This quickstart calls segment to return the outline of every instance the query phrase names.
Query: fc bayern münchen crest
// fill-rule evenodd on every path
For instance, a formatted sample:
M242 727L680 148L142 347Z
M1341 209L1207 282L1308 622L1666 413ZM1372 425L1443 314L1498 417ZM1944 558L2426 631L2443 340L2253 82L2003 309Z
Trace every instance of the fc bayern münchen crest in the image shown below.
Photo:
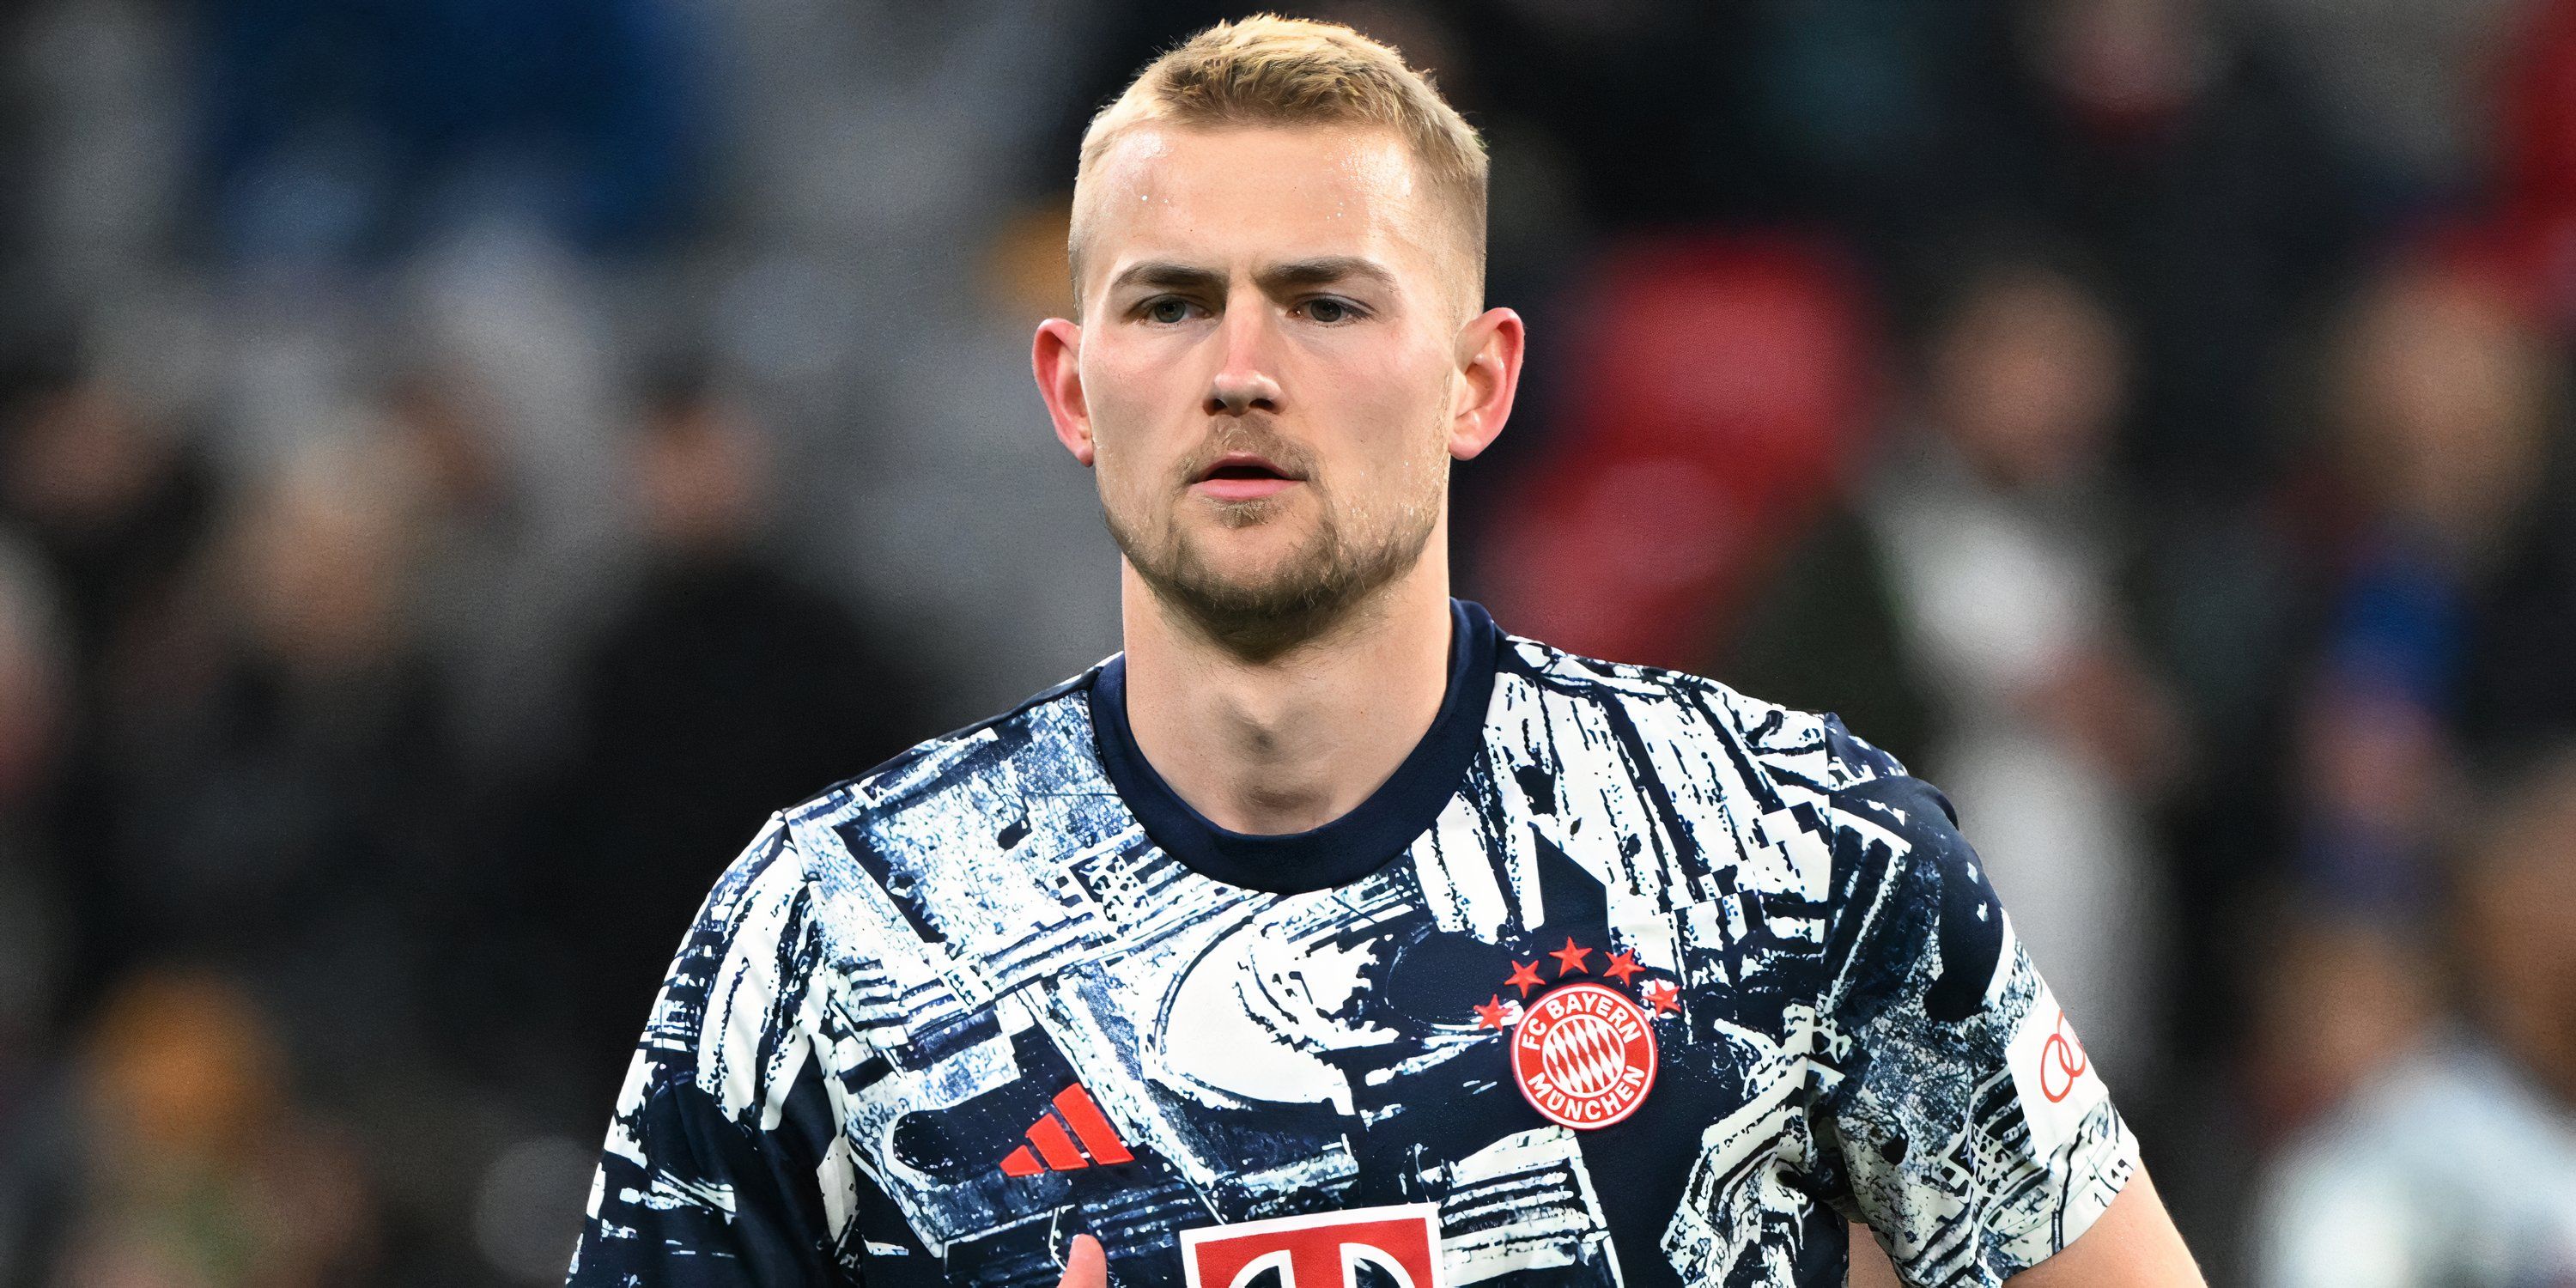
M1510 1062L1520 1090L1531 1105L1550 1120L1573 1129L1597 1129L1623 1120L1639 1106L1655 1080L1658 1044L1645 1012L1618 989L1585 980L1554 988L1526 1007L1510 1036Z

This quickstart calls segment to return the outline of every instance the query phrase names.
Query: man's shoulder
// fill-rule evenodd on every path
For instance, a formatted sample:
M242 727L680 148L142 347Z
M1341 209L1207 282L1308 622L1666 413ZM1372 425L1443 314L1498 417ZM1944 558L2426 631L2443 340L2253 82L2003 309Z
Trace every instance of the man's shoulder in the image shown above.
M861 773L828 786L780 812L798 832L813 826L877 825L950 802L962 795L982 795L999 786L1014 792L1047 793L1089 788L1098 781L1087 696L1099 669L1095 667L1033 695L1008 710L923 741Z
M1767 780L1804 792L1827 796L1858 785L1906 775L1906 768L1893 756L1849 730L1831 712L1809 712L1748 695L1719 680L1681 670L1589 658L1534 640L1510 635L1503 648L1502 673L1518 682L1506 700L1565 701L1589 706L1636 739L1737 758Z
M1668 890L1676 901L1743 901L1759 913L1767 949L1747 963L1786 995L1818 996L1868 942L1882 951L1905 942L1891 920L1903 909L1953 892L1964 916L1974 919L1970 884L1934 885L1939 876L1968 862L1942 797L1890 755L1847 730L1833 714L1804 711L1749 696L1715 679L1676 670L1586 658L1516 638L1507 647L1496 737L1506 760L1526 755L1548 772L1528 775L1559 803L1580 815L1606 811L1629 825L1615 834L1662 829L1670 843L1599 861L1648 871L1636 884ZM1868 983L1884 992L1906 981L1911 959L1872 973ZM1585 784L1580 793L1565 789L1565 779Z
M1097 668L1033 696L1007 712L931 740L781 812L779 826L797 856L800 878L811 887L828 954L847 968L864 959L889 964L941 945L945 955L999 961L1028 937L1081 933L1081 910L1058 888L1064 873L1085 867L1077 858L1133 830L1097 760L1087 698Z

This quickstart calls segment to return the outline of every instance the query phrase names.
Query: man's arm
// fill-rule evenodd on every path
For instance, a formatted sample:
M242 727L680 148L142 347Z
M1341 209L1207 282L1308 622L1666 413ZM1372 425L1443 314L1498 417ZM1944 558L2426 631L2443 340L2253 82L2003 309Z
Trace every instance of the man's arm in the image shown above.
M2161 1202L2147 1173L2142 1168L2084 1234L2051 1258L2007 1281L2015 1288L2203 1288L2204 1279Z
M2084 1234L2053 1257L2007 1281L2011 1288L2205 1288L2203 1277L2172 1224L2143 1169ZM1852 1225L1849 1288L1902 1288L1901 1279L1865 1225Z
M1834 914L1826 935L1824 1076L1815 1102L1818 1181L1879 1233L1907 1282L2001 1285L2072 1254L2081 1267L2103 1254L2071 1251L2101 1221L2119 1214L2102 1240L2113 1260L2133 1260L2132 1233L2171 1231L2141 1178L2135 1144L2069 1020L2031 964L1946 801L1929 786L1898 772L1837 790L1829 814Z

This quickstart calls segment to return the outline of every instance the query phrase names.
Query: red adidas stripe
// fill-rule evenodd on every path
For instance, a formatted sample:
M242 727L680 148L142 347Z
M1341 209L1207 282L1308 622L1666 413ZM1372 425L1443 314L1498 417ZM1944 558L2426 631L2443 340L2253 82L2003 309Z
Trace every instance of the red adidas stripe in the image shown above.
M1072 1127L1084 1147L1095 1161L1102 1164L1114 1164L1132 1161L1133 1156L1124 1146L1112 1125L1079 1083L1070 1085L1053 1099L1054 1107Z
M1061 1124L1051 1113L1042 1117L1026 1131L1026 1137L1051 1169L1067 1171L1086 1167L1087 1163Z
M1129 1162L1134 1158L1102 1111L1078 1082L1054 1096L1052 1112L1045 1113L1024 1133L1028 1144L1014 1149L999 1165L1006 1176L1027 1177L1046 1171L1076 1171L1096 1163L1105 1165Z

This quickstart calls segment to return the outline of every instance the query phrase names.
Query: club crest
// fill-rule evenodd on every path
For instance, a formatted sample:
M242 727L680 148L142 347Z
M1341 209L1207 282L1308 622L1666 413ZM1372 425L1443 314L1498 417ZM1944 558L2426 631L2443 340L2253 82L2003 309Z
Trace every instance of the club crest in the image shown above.
M1586 981L1554 988L1526 1007L1510 1035L1509 1056L1515 1081L1530 1104L1549 1120L1574 1129L1597 1129L1621 1121L1636 1109L1653 1085L1657 1068L1657 1039L1643 1009L1615 988Z

